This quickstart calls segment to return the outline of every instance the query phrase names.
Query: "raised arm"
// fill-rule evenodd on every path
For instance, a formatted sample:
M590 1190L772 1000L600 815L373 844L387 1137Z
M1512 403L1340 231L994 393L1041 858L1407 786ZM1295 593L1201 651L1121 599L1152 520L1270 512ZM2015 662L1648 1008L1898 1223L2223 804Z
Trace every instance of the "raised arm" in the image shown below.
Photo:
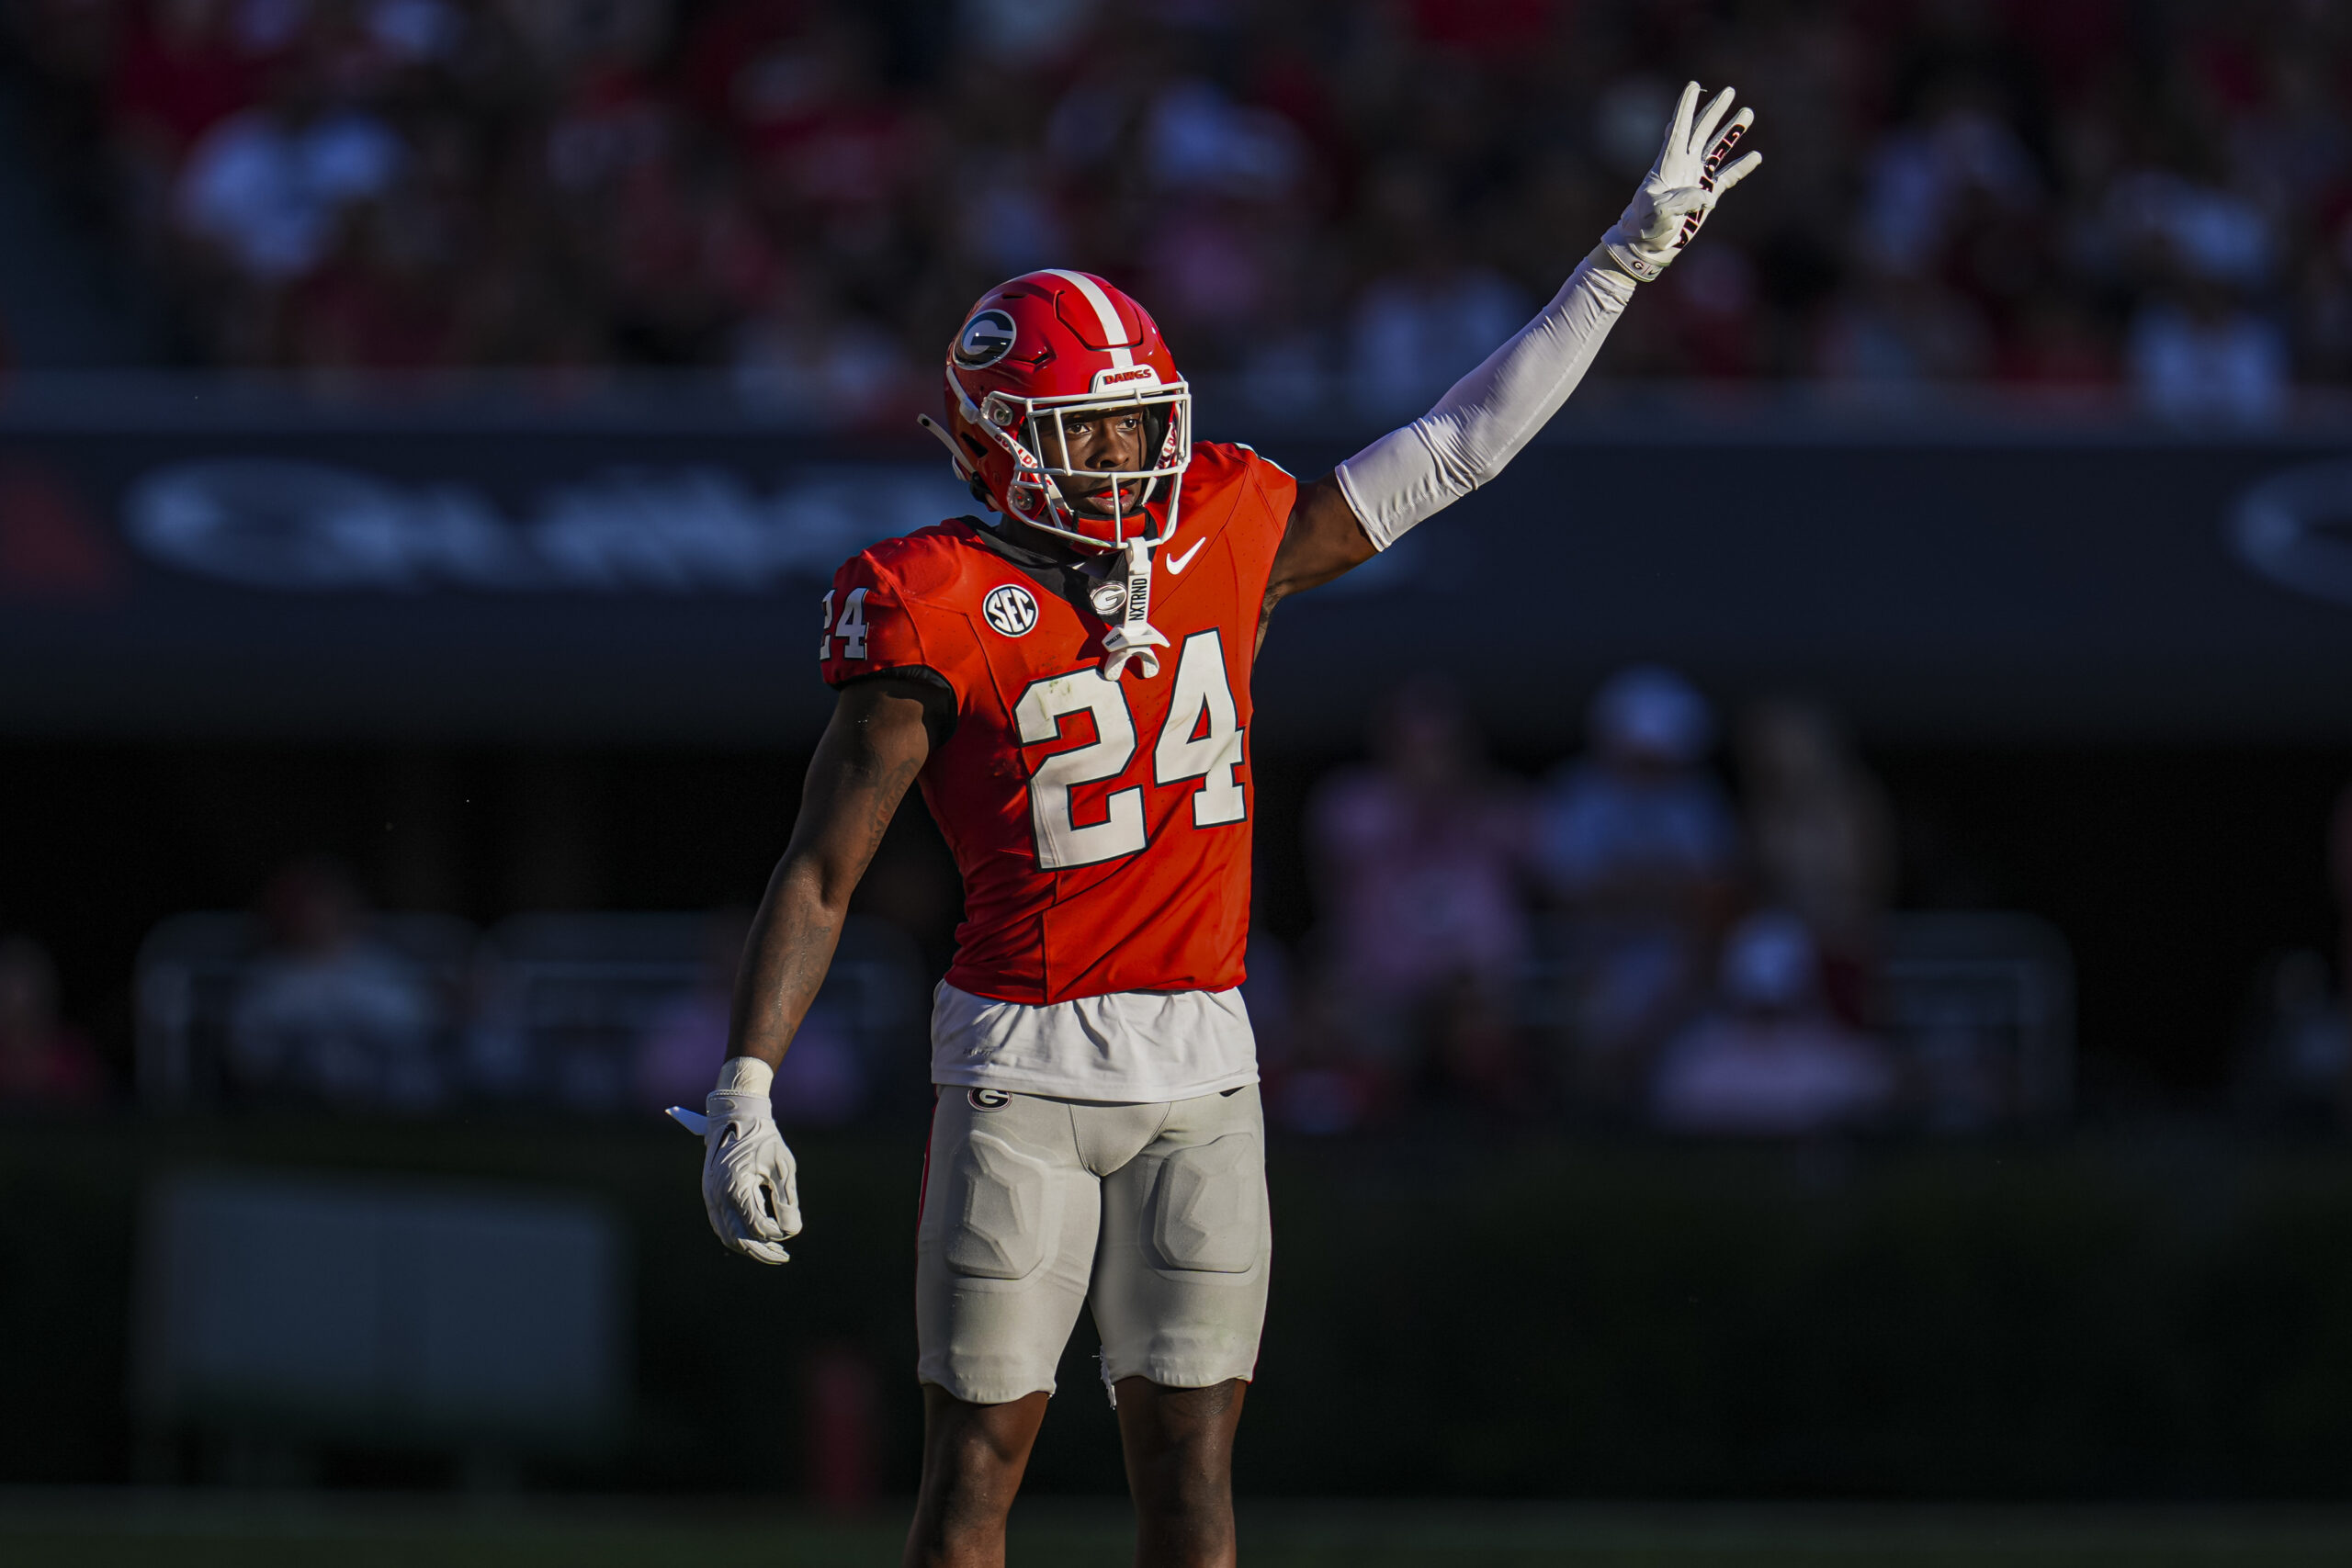
M771 1082L826 976L853 894L906 792L953 719L953 701L944 690L904 676L873 676L844 686L809 768L795 829L772 877L748 938L734 999L727 1060L707 1103L703 1195L710 1224L725 1245L762 1262L783 1263L789 1257L781 1245L801 1230L795 1161L774 1123Z
M1754 120L1751 109L1726 119L1734 94L1727 88L1700 113L1698 84L1687 85L1657 161L1621 219L1575 270L1544 310L1453 386L1429 413L1384 437L1299 491L1268 585L1265 611L1290 594L1328 581L1385 549L1406 531L1494 478L1550 419L1577 386L1639 282L1654 279L1697 231L1716 201L1761 161L1753 152L1724 168L1724 162Z

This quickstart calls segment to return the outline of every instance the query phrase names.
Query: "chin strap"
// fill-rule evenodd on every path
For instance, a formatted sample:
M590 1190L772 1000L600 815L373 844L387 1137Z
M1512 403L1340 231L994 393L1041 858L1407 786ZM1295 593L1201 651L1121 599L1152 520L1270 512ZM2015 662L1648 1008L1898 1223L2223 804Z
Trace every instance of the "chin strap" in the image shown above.
M1148 623L1151 576L1150 544L1138 537L1125 542L1125 582L1121 603L1112 603L1112 594L1098 590L1097 609L1107 605L1118 617L1104 639L1104 658L1100 671L1106 681L1118 682L1130 660L1136 661L1146 680L1157 676L1160 661L1155 649L1170 646L1166 637Z
M1100 671L1106 681L1117 682L1130 661L1136 663L1144 679L1157 677L1160 662L1156 649L1171 646L1166 637L1148 623L1151 574L1150 544L1140 537L1125 543L1125 584L1108 581L1094 590L1091 598L1096 611L1113 625L1104 640L1104 656ZM978 470L946 429L927 416L918 416L918 423L945 446L961 477L970 483ZM1157 479L1148 482L1146 499L1158 483Z

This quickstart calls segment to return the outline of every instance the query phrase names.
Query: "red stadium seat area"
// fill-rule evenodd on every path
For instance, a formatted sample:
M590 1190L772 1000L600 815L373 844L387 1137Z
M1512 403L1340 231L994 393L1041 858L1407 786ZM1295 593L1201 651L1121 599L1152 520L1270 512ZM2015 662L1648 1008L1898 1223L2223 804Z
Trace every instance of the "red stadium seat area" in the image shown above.
M1674 88L1688 75L1733 84L1758 107L1766 173L1610 346L1615 375L2129 387L2165 412L2260 422L2301 382L2335 380L2352 366L2352 137L2340 108L2352 24L2325 6L2140 8L2108 0L2066 5L1659 6L1625 0L1425 0L1401 6L998 0L855 6L797 0L8 0L22 90L56 183L143 262L198 361L336 374L515 366L573 375L640 365L729 367L749 392L831 423L898 422L962 305L992 281L1050 260L1101 270L1153 303L1189 369L1231 377L1264 408L1338 397L1365 418L1417 409L1547 295L1610 220L1651 154Z

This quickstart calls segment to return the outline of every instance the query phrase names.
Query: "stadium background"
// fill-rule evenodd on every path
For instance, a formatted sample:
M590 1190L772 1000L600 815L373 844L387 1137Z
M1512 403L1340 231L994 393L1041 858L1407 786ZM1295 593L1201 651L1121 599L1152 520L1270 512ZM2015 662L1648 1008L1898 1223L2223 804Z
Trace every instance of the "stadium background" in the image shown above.
M2352 771L2352 130L2340 109L2352 31L2324 5L1695 4L1433 0L1385 6L1004 0L929 5L11 0L0 148L0 930L54 966L55 1011L96 1076L47 1099L14 1077L0 1147L0 1540L85 1554L125 1532L347 1556L421 1530L555 1554L761 1539L771 1516L858 1561L913 1479L905 1263L923 1087L903 1021L944 959L955 894L922 812L909 810L861 907L899 1006L855 1111L795 1136L815 1225L786 1271L751 1270L709 1244L695 1199L695 1149L623 1095L451 1088L434 1111L317 1106L238 1080L205 1034L164 1028L153 976L202 969L191 912L263 909L290 867L334 863L378 909L450 918L520 964L530 916L723 912L758 897L827 702L806 661L808 604L861 542L962 508L912 420L962 306L1000 276L1046 261L1102 270L1153 306L1200 389L1202 424L1311 474L1422 406L1539 302L1616 211L1684 74L1740 88L1767 165L1628 319L1566 416L1504 479L1355 581L1284 609L1259 674L1260 924L1269 953L1307 971L1331 915L1312 853L1318 785L1364 758L1395 692L1441 674L1506 777L1533 784L1586 745L1586 705L1610 672L1641 660L1679 669L1724 716L1797 692L1849 724L1893 817L1898 913L2029 916L2061 944L2064 1092L1954 1133L1920 1115L1792 1139L1674 1138L1565 1094L1511 1112L1436 1070L1361 1126L1281 1134L1273 1175L1285 1262L1238 1472L1262 1539L1308 1560L1374 1560L1357 1530L1516 1562L1649 1550L2081 1551L2096 1561L2332 1561L2352 1458L2352 1168L2343 1154L2345 880L2328 833ZM242 1192L361 1222L584 1227L605 1338L550 1374L536 1420L493 1394L435 1410L315 1381L320 1359L205 1383L155 1339L184 1292L273 1325L383 1313L378 1364L404 1366L398 1292L355 1287L292 1226L247 1271L192 1284L155 1260L172 1235L229 1236ZM1081 1559L1120 1477L1081 1327L1032 1477ZM474 1301L448 1330L493 1358L520 1342L514 1304ZM611 1495L649 1510L583 1527L529 1500ZM2315 1083L2278 1066L2312 1019L2340 1043ZM1297 1498L1451 1498L1453 1512L1394 1517ZM1967 1506L1937 1516L1786 1512L1854 1504Z

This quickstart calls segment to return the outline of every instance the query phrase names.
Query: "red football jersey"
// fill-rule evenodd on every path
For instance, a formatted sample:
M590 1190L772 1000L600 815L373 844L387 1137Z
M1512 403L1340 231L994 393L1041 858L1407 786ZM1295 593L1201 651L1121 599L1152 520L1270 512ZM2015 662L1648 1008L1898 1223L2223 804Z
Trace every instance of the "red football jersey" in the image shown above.
M1099 671L1106 625L1091 608L1063 598L992 548L967 520L953 520L873 546L839 570L824 605L823 677L833 686L889 669L927 668L953 688L959 717L952 737L931 755L919 783L961 872L967 907L947 982L974 995L1033 1005L1125 990L1225 989L1241 983L1249 919L1252 807L1245 737L1250 716L1250 679L1265 588L1296 491L1292 476L1242 446L1198 444L1182 481L1180 532L1156 552L1149 619L1170 639L1158 676L1105 682Z

